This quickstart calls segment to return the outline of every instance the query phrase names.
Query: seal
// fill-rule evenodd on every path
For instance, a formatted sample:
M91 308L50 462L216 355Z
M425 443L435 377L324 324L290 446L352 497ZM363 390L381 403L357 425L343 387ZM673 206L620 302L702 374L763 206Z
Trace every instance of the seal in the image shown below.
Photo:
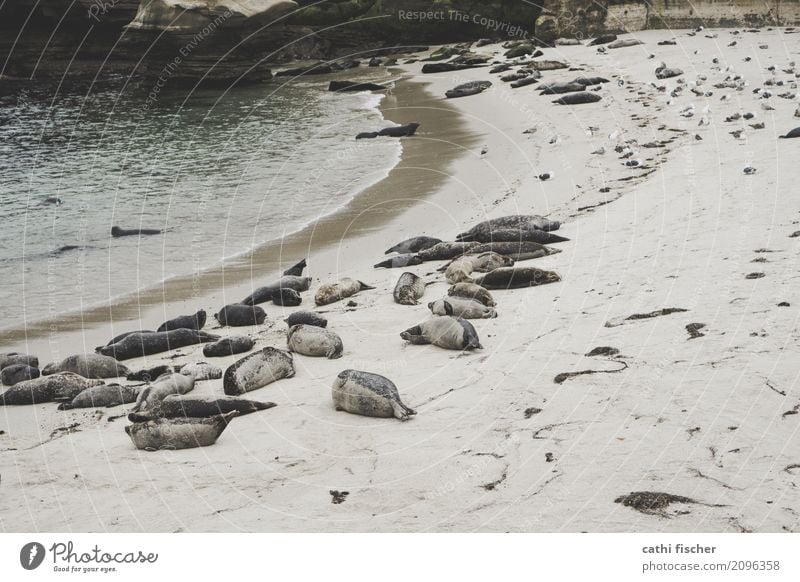
M172 371L172 367L167 365L160 365L147 369L143 369L129 374L125 377L129 381L140 381L149 382L154 380L163 374Z
M201 309L193 315L181 316L167 321L160 325L157 330L158 332L169 331L176 329L190 329L199 330L203 328L206 322L207 313Z
M117 226L113 226L111 230L111 234L114 238L128 236L151 235L161 234L162 231L157 229L124 229Z
M485 306L481 302L471 299L459 297L449 297L427 304L433 315L445 315L459 317L465 319L488 319L497 317L497 312L493 308Z
M142 333L155 333L155 330L138 330L136 331L126 332L118 335L112 338L106 345L111 345L116 343L124 339L128 336L133 334Z
M223 377L223 386L225 394L231 396L236 396L265 386L280 379L294 377L295 371L291 353L279 350L272 347L266 347L236 362L227 369Z
M439 316L427 320L401 333L401 338L416 345L432 344L446 349L465 350L482 349L478 335L472 324L463 319L450 316Z
M422 264L423 260L414 254L400 254L392 257L375 265L374 268L395 268L411 266Z
M12 365L4 367L0 373L0 381L3 385L12 386L20 382L37 378L41 376L39 369L25 364L12 364Z
M123 377L131 373L127 366L119 363L115 358L95 353L81 354L70 356L58 363L50 363L42 369L42 375L49 375L61 372L72 372L91 379L97 379Z
M538 83L538 77L534 75L528 75L513 81L509 84L511 88L519 88L533 84Z
M163 352L195 344L217 341L220 336L197 330L179 329L166 332L134 333L128 335L122 340L113 344L97 348L96 351L103 355L110 356L118 360L124 360Z
M563 94L567 93L585 91L586 85L572 81L570 82L553 82L540 86L540 95Z
M84 390L71 399L65 399L58 407L59 410L68 410L76 408L89 408L112 407L136 402L141 388L137 386L123 386L119 384L102 385L91 387Z
M606 83L610 82L609 79L597 76L593 77L589 77L579 76L571 82L580 84L584 86L592 86Z
M0 354L0 370L4 369L5 367L17 364L24 364L34 368L39 368L39 362L38 357L16 352L6 353Z
M272 300L275 292L285 288L300 292L307 291L310 287L312 279L307 277L288 275L284 275L277 281L269 285L257 288L253 293L241 301L240 303L244 305L255 305Z
M266 317L266 312L260 307L256 305L232 304L224 307L214 316L221 325L235 327L259 325L265 321Z
M452 89L446 91L445 95L448 99L465 97L479 94L485 90L492 86L492 82L487 80L481 81L471 81L464 83L458 85Z
M343 299L354 295L362 290L371 290L375 288L355 279L345 278L335 283L322 285L317 291L315 298L315 302L317 306L322 306L337 302Z
M306 259L304 258L296 264L291 267L283 272L283 276L291 276L302 277L303 272L307 265Z
M343 347L343 343L339 335L329 330L314 326L307 326L303 324L299 324L290 328L287 335L287 344L290 351L313 357L326 357L329 359L336 359L342 357Z
M603 98L595 93L587 92L583 91L583 92L570 93L565 95L560 98L553 101L554 104L565 105L573 105L594 103L599 101Z
M796 138L800 137L800 127L797 127L788 132L784 135L779 136L779 138L785 139Z
M473 252L480 253L493 252L510 258L516 261L523 261L559 253L562 250L545 246L535 242L508 242L493 242L480 244L473 249Z
M496 303L490 292L485 288L473 283L462 282L451 286L448 290L448 295L454 297L461 297L476 300L488 307L492 307L496 306Z
M467 255L455 259L445 268L445 277L448 283L452 285L461 282L472 282L471 273L474 271L483 272L487 272L497 268L504 267L513 266L514 260L509 257L493 252L486 252L475 256Z
M378 136L399 137L408 137L413 136L421 124L415 122L407 124L389 127L383 129L378 132Z
M275 305L294 307L294 306L298 306L302 303L302 299L299 293L293 289L287 288L281 288L273 292L272 296L272 300Z
M72 399L85 389L102 384L102 380L91 380L70 372L64 372L18 383L0 395L0 405L22 405L39 404L65 398Z
M196 382L203 381L221 379L223 374L222 368L203 362L197 362L184 365L177 371L183 375L193 377Z
M458 235L456 241L475 241L483 243L491 242L493 239L493 230L522 229L537 229L547 231L554 231L560 229L560 222L556 221L552 221L539 215L511 215L483 221L477 224L467 231Z
M150 451L163 450L176 450L199 447L209 446L215 443L230 421L239 414L235 410L226 414L203 418L180 418L151 420L146 422L134 423L125 427L126 432L137 449Z
M443 260L449 260L468 253L478 244L474 242L442 242L420 252L416 255L424 261Z
M561 281L561 277L555 272L543 270L531 267L516 267L512 268L502 268L491 272L475 280L475 283L488 289L509 289L522 288L542 285Z
M362 132L357 134L355 138L356 140L365 139L373 139L378 137L378 132Z
M254 347L255 343L251 338L241 335L235 335L223 338L214 343L206 344L203 349L203 355L207 357L222 357L234 355L250 351Z
M571 239L557 235L552 232L542 230L523 226L523 227L503 229L496 229L491 232L491 240L485 242L535 242L541 244L550 244L569 241Z
M323 316L314 312L308 311L299 311L291 314L285 321L290 328L296 325L302 324L315 326L323 328L327 327L327 319Z
M140 391L134 407L132 411L136 412L152 409L158 405L163 399L172 394L185 394L194 389L195 379L193 375L185 375L175 372L168 372L158 377L155 381L151 383Z
M394 289L393 296L396 303L404 305L417 305L424 294L426 288L426 284L421 278L414 274L409 272L405 272L400 277Z
M204 418L236 411L241 416L275 407L276 403L268 402L262 402L232 397L225 397L213 399L205 399L173 395L165 398L154 411L142 413L130 413L127 418L133 422L143 422L160 418L180 418L184 417L197 418Z
M441 239L425 236L418 236L403 241L393 246L384 252L385 254L398 253L415 253L429 248L441 242Z
M333 383L332 392L333 403L336 410L371 417L390 418L394 417L404 421L417 413L401 402L398 390L394 383L381 375L348 369L340 373Z

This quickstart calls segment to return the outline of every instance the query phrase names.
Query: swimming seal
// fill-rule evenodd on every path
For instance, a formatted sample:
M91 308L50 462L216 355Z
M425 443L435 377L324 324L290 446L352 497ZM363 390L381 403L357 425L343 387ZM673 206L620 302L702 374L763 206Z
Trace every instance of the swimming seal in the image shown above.
M12 386L20 382L37 378L41 376L39 369L25 364L14 364L9 366L4 367L0 373L0 382L6 386Z
M158 377L156 380L141 390L138 395L135 407L131 410L134 412L153 409L166 397L173 394L185 394L194 389L195 379L193 375L186 375L175 372L168 372Z
M426 284L421 278L414 274L409 272L405 272L400 276L393 292L393 296L396 303L404 305L417 305L419 301L423 296L426 288Z
M561 105L572 105L594 103L602 100L601 96L595 93L585 92L578 92L576 93L570 93L565 95L558 99L553 101L553 103Z
M160 418L178 418L183 417L204 418L235 411L241 416L275 407L276 403L268 402L260 402L246 399L231 397L225 397L213 399L205 399L182 396L172 395L165 398L154 411L142 413L130 413L127 418L133 422L143 422Z
M307 277L288 275L284 275L277 281L269 285L257 288L253 293L241 301L240 303L244 305L255 305L272 300L274 294L284 288L295 290L297 293L309 290L312 279Z
M492 307L496 306L496 303L490 292L485 288L473 283L462 282L451 286L448 290L448 296L461 297L476 300L488 307Z
M8 366L18 364L25 364L34 368L39 368L39 362L38 357L16 352L6 353L0 354L0 370L1 370Z
M283 378L290 378L296 375L291 354L272 347L267 347L236 362L225 371L223 378L223 387L226 395L235 396L258 389Z
M235 411L206 418L190 418L158 419L145 422L130 424L124 428L137 449L150 451L163 450L176 450L199 447L209 446L215 443L230 421L239 414Z
M456 241L474 241L484 243L493 241L493 232L496 230L504 230L513 229L517 230L528 229L537 229L547 231L554 231L560 229L560 222L556 221L552 221L544 217L537 215L511 215L483 221L477 224L467 231L458 235Z
M224 307L214 316L220 324L224 326L228 326L237 327L259 325L265 321L266 317L266 312L260 307L256 305L232 304Z
M162 231L157 229L124 229L117 226L113 226L111 230L112 236L116 238L119 237L129 236L146 235L152 235L161 234Z
M398 390L394 383L388 379L377 374L352 370L345 370L338 375L333 384L332 391L332 397L335 409L355 414L372 417L389 418L394 417L404 421L417 413L401 402Z
M477 300L459 297L448 297L434 302L429 303L428 307L434 315L444 316L445 315L459 317L465 319L482 319L497 318L497 313L493 308L485 306Z
M325 357L329 359L336 359L342 357L343 347L343 343L339 335L327 329L308 325L300 324L290 328L287 335L287 345L290 351L313 357Z
M510 258L516 261L523 261L555 254L563 252L559 249L545 246L535 242L515 242L508 241L504 242L492 242L480 244L473 249L473 252L480 253L493 252Z
M0 405L21 405L40 404L66 398L72 399L85 389L102 384L102 380L91 380L70 372L64 372L18 383L0 395Z
M395 268L411 266L422 264L423 260L414 254L403 254L394 256L375 265L374 268Z
M424 261L443 260L449 260L468 253L478 244L473 242L442 242L420 252L416 255Z
M193 377L196 382L201 381L214 380L222 378L223 371L219 367L203 362L197 362L181 366L178 371L180 374Z
M204 310L200 310L193 315L185 316L180 316L165 322L159 326L157 330L158 332L169 331L182 328L187 329L201 330L205 326L207 314Z
M254 340L246 336L238 335L223 338L216 342L205 345L203 349L203 355L207 357L224 357L246 352L251 350L255 344Z
M58 410L68 410L78 408L90 408L111 407L136 402L141 387L131 386L123 386L119 384L107 384L88 388L79 393L72 400L67 399L58 406Z
M134 333L128 335L120 341L109 345L97 348L97 352L103 355L110 356L118 360L124 360L163 352L191 345L216 341L220 336L197 330L179 329L166 332Z
M323 328L327 327L327 319L322 315L309 311L299 311L291 314L285 321L290 328L296 325L302 324L315 326Z
M322 285L317 291L315 298L315 302L317 306L326 305L337 302L343 299L354 295L362 290L369 290L376 289L360 281L349 278L345 278L335 283Z
M394 252L399 253L415 253L429 248L441 242L441 239L425 236L418 236L403 241L397 244L385 251L385 254L389 254Z
M513 268L502 268L491 272L475 280L475 283L488 289L512 289L529 287L542 285L561 281L560 277L557 273L530 267L515 267Z
M132 372L124 365L118 362L115 358L95 353L89 354L81 354L70 356L58 363L50 363L42 369L42 375L48 375L61 372L72 372L91 379L97 379L123 377Z
M272 300L275 305L286 306L291 307L298 306L302 303L302 299L299 293L293 289L287 288L281 288L273 292L272 296Z
M401 338L413 344L418 345L432 344L446 349L461 350L467 350L482 349L478 334L470 322L460 318L449 316L434 317L406 330L400 334Z

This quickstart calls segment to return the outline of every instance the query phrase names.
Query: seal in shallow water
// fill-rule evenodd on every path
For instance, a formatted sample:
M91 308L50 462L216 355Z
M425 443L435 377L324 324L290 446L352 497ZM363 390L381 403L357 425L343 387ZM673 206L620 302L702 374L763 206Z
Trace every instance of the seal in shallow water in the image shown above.
M317 306L326 305L337 302L343 299L354 295L362 290L371 290L375 288L355 279L349 278L345 278L335 283L322 285L317 291L315 298L315 302Z
M236 396L265 386L280 379L294 377L295 371L291 353L279 350L272 347L267 347L236 362L225 371L223 378L223 384L225 395Z
M432 344L446 349L465 350L482 349L478 335L471 323L463 319L450 316L438 316L427 320L399 334L403 339L417 345Z
M393 296L396 303L404 305L418 305L418 300L423 297L426 288L426 284L421 278L414 274L409 272L404 272L400 277L394 289Z
M103 355L110 356L118 360L124 360L163 352L191 345L216 341L220 336L196 330L178 329L167 332L133 333L128 335L120 341L109 345L97 348L97 352Z
M181 328L199 330L203 328L206 322L207 313L201 309L193 315L180 316L165 322L158 327L157 331L159 332L168 331Z
M399 253L415 253L431 247L441 242L441 239L425 236L418 236L403 241L393 246L384 252L386 255L394 252Z
M276 403L268 402L262 402L233 397L225 397L210 399L172 395L165 398L154 411L142 413L130 413L127 418L132 422L142 422L159 418L173 418L186 417L203 418L235 411L241 416L275 407Z
M53 401L57 399L72 399L85 389L103 384L101 380L91 380L70 372L64 372L18 383L0 395L0 405L22 405L39 404Z
M401 402L398 390L394 383L388 379L377 374L352 370L345 370L338 375L333 384L332 397L335 409L370 417L395 418L406 420L417 413Z
M483 243L489 242L493 240L493 231L513 229L517 230L526 229L537 229L547 231L552 231L560 229L560 222L551 220L539 215L509 215L484 221L477 224L467 231L458 235L456 241L475 241Z
M555 272L543 270L531 267L514 267L497 269L476 279L475 283L488 289L512 289L529 287L542 285L561 281L560 276Z
M296 325L289 329L287 336L287 344L290 351L313 357L326 357L329 359L336 359L342 357L343 347L343 343L340 337L332 331L316 326L300 324Z
M150 451L163 450L175 450L207 446L214 444L229 422L239 413L235 410L228 413L205 418L195 418L191 417L167 419L158 419L132 424L125 427L125 431L130 437L137 449Z
M57 363L50 363L42 369L42 375L48 375L63 372L72 372L91 379L106 378L113 378L126 376L132 372L124 365L118 362L115 358L105 355L95 353L72 355Z

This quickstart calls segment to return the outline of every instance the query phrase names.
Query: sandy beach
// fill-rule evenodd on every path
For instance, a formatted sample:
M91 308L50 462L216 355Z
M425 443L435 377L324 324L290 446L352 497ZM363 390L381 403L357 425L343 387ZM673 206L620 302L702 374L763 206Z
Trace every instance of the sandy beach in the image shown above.
M794 86L793 62L800 57L799 37L779 29L750 33L726 29L698 32L655 30L626 35L644 44L599 52L591 45L546 47L540 60L564 61L569 68L544 71L539 82L568 81L579 75L606 77L599 103L561 107L531 86L513 89L485 67L423 76L420 62L401 66L396 89L381 105L387 120L422 123L416 136L404 140L403 159L387 178L356 199L343 212L234 263L145 292L118 305L39 324L0 339L0 350L35 353L43 364L98 347L125 330L154 329L166 319L206 308L209 333L250 335L259 347L286 345L286 315L299 309L312 309L319 285L352 276L376 288L319 309L345 344L340 360L294 355L296 374L246 395L278 406L234 420L214 446L178 451L139 452L124 432L128 407L58 411L56 405L4 406L0 415L0 524L1 531L266 532L745 532L799 531L800 405L796 274L800 205L793 195L800 141L777 138L800 124ZM535 288L494 291L499 318L473 321L484 348L467 353L409 344L398 334L431 316L426 304L448 294L438 261L401 269L374 269L388 247L411 236L428 235L451 241L478 221L511 214L539 214L562 222L558 254L518 263L558 272L563 281ZM344 369L367 370L390 378L417 415L407 422L335 412L330 385ZM271 281L303 256L313 283L298 309L266 304L267 323L251 328L221 328L209 315ZM125 362L131 369L205 361L225 369L239 357L204 359L201 345ZM614 500L636 491L664 492L693 499L656 514L641 513ZM431 282L419 306L396 305L391 292L405 270ZM476 96L445 100L444 91L470 80L492 80L492 87ZM198 382L192 395L222 395L222 380ZM660 81L653 72L661 61L685 74ZM738 74L746 83L742 90L713 87ZM600 345L619 349L617 356L585 356ZM500 44L472 49L503 60ZM666 309L679 311L649 318L629 317ZM751 111L755 118L724 121ZM767 87L773 96L752 92ZM622 159L625 145L635 153ZM676 45L656 44L675 37Z

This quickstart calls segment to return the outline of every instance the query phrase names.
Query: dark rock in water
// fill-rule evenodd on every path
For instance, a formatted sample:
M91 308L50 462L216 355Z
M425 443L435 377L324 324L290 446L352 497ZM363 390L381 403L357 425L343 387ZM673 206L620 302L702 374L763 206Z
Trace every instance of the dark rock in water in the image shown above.
M222 357L234 355L250 351L255 345L255 341L246 336L229 336L210 344L206 344L203 349L203 355L207 357Z
M495 74L507 71L511 69L513 65L509 64L502 64L493 68L489 71L491 74Z
M538 83L538 79L534 76L530 76L526 77L513 82L509 85L513 88L518 88L533 84Z
M0 373L0 380L4 386L12 386L20 382L27 380L31 380L40 377L40 372L38 368L30 366L26 364L15 364L4 367Z
M364 132L357 134L355 139L357 140L362 139L373 139L378 137L378 132Z
M275 73L275 77L290 76L294 77L298 76L328 74L333 71L331 64L320 62L308 66L289 69Z
M172 370L171 366L165 365L160 365L152 368L144 369L128 374L125 378L129 381L151 382L155 380L164 373L171 372Z
M461 84L446 92L446 98L457 98L479 94L492 85L491 81L473 81Z
M274 291L272 295L272 300L274 304L284 306L297 306L301 304L302 300L300 294L296 290L288 288L281 288Z
M334 81L336 80L330 82L328 90L334 92L347 92L370 91L379 91L386 90L385 86L373 83L366 82L346 81Z
M606 44L610 43L617 40L617 34L603 34L590 41L587 46L594 46Z
M406 137L414 135L420 124L418 123L411 123L403 125L395 126L383 129L378 132L378 136L401 137Z
M159 332L168 331L182 328L199 330L203 328L206 322L206 313L204 310L200 310L192 316L180 316L165 322L156 330Z
M578 92L565 95L557 100L553 101L553 103L563 105L571 105L593 103L602 100L601 96L595 93L583 92Z
M510 59L532 54L536 50L533 44L527 43L523 43L525 44L520 44L510 49L506 52L504 56Z
M314 326L324 328L326 328L328 323L325 317L316 313L308 311L300 311L291 314L285 321L289 328L301 324Z
M424 74L439 73L456 71L468 69L477 67L482 65L478 64L456 63L426 63L422 68L421 72Z
M157 229L124 229L117 226L113 226L111 230L111 235L116 238L117 237L131 236L146 235L152 235L161 234L162 231Z

